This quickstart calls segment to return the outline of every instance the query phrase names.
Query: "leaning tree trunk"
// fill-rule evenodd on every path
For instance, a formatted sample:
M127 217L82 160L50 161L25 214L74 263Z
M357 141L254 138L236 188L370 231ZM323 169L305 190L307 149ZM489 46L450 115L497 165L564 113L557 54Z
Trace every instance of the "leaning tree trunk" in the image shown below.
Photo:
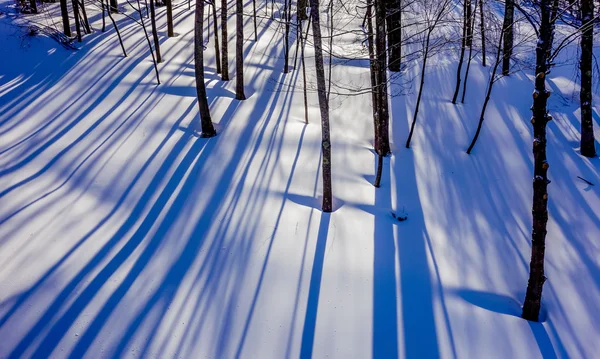
M108 15L115 29L120 45L121 46L124 57L127 57L127 55L122 39L118 26L112 15L111 11L107 11ZM109 5L109 0L106 0L107 5ZM103 1L105 0L100 0Z
M505 11L503 24L504 42L503 51L503 55L502 74L505 76L510 73L510 59L512 56L512 52L514 40L514 34L513 30L514 26L514 0L505 0Z
M375 149L378 154L384 156L388 155L391 151L389 141L389 115L387 85L387 77L386 66L387 62L386 47L386 29L385 25L386 17L386 9L384 0L375 0L375 7L376 32L375 49L377 59L376 64L377 95L378 113L378 124L375 143L378 145Z
M331 169L331 148L330 137L329 114L329 106L327 98L327 93L325 81L325 74L323 60L323 56L321 32L319 15L319 0L310 0L311 14L313 22L313 33L317 83L319 105L321 114L322 132L322 142L321 142L323 158L322 163L323 195L322 212L332 212L332 192Z
M228 42L227 21L228 17L227 13L228 1L226 0L221 0L221 33L222 37L221 48L221 59L222 63L221 68L221 77L223 81L229 81L228 60Z
M410 149L410 143L413 135L416 122L420 105L420 103L424 86L425 73L426 65L429 54L429 49L430 39L433 28L429 28L426 39L424 47L424 54L421 72L421 77L418 95L415 107L415 111L413 115L413 120L410 128L409 135L407 139L405 147Z
M212 123L210 113L204 80L204 69L203 58L204 44L203 27L204 1L200 0L196 1L195 14L195 26L194 31L195 35L194 48L194 52L196 88L199 108L201 121L201 137L212 137L216 135L216 132Z
M486 51L485 42L486 44L485 35L485 28L483 6L484 0L480 0L479 4L480 14L480 27L482 46L482 66L485 67L486 65Z
M166 9L167 21L167 36L170 37L174 37L173 17L172 0L165 0Z
M243 46L244 38L243 25L244 27L243 18L243 0L236 0L236 99L241 100L245 100L246 98L244 91L243 58Z
M401 67L401 44L402 40L401 21L401 0L385 0L385 4L387 11L386 21L387 21L389 61L388 62L388 67L391 72L399 72Z
M532 234L532 249L530 267L530 273L525 300L523 307L522 317L527 320L538 321L541 306L542 288L546 278L544 274L545 240L547 230L548 212L547 208L548 200L547 186L549 182L547 175L549 167L546 156L546 125L551 118L547 111L547 100L550 95L545 86L545 77L547 69L547 53L552 30L550 19L550 0L540 0L540 19L539 36L536 49L536 66L535 89L533 94L532 121L534 138L533 143L534 167L532 215L533 219Z
M594 13L592 0L581 0L581 14L582 26L581 49L580 67L581 79L580 104L581 108L581 132L580 151L583 156L592 157L596 156L592 115L592 81L593 41L593 32L594 28L593 23Z
M473 41L471 41L469 45L469 51L467 64L465 72L465 77L463 83L463 88L461 100L461 103L464 103L465 100L466 90L468 79L469 72L471 63L473 56ZM474 29L477 10L477 0L475 0L475 3L473 7L473 12L471 20L471 28Z
M457 69L456 80L456 84L454 93L452 101L453 104L456 104L457 98L459 93L461 81L461 74L467 40L468 19L467 16L467 1L469 0L464 0L463 5L463 29L462 34L460 56ZM469 5L470 8L470 2Z
M63 25L63 29L64 35L68 37L72 36L69 19L67 0L60 0L60 4L61 16Z
M160 63L162 62L162 59L160 51L160 45L157 30L155 18L155 10L154 1L156 0L148 0L150 1L150 3L151 25L154 43L156 52L157 62Z

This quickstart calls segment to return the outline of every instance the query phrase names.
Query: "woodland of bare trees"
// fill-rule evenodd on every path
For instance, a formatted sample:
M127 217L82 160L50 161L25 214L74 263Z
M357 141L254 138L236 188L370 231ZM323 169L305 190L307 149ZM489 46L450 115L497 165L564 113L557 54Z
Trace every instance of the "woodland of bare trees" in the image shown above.
M362 0L351 6L337 0L326 2L314 0L252 2L252 9L246 8L243 1L214 0L195 2L194 63L200 127L191 129L203 137L212 137L218 135L212 122L205 84L204 51L209 40L204 28L205 16L213 25L216 72L221 74L221 81L229 81L229 35L227 23L230 16L235 16L235 46L236 100L246 100L244 76L244 41L250 35L244 32L244 19L252 19L254 31L250 36L259 41L263 20L271 18L285 41L283 73L301 71L306 125L321 124L323 212L333 212L332 172L337 170L332 164L331 115L330 96L369 94L372 104L372 119L359 119L373 124L373 149L376 155L377 173L374 184L378 188L381 183L383 158L401 149L392 149L390 142L390 101L394 101L393 86L401 82L417 95L404 151L410 150L414 135L424 121L443 121L443 118L424 118L419 116L422 97L428 86L437 86L427 78L431 57L444 53L456 61L456 80L447 100L458 107L465 102L469 70L476 66L486 67L489 75L485 93L469 96L481 109L479 118L465 119L478 125L466 152L477 157L477 151L486 151L486 144L476 142L485 126L486 108L494 97L493 86L502 78L521 72L532 76L532 131L533 185L530 274L522 315L527 320L538 321L542 300L542 289L545 281L544 266L549 202L551 193L547 147L554 145L548 141L547 125L552 119L549 110L553 98L545 83L557 64L560 52L572 43L579 44L579 72L581 120L580 137L580 155L588 157L596 156L592 115L595 60L593 54L594 25L598 19L597 4L590 0L539 0L531 1L507 0L503 1L487 0ZM86 35L92 33L85 9L93 7L102 11L103 25L106 15L111 23L101 31L115 31L124 57L127 50L119 32L117 19L127 18L138 24L145 37L152 56L158 84L161 64L167 55L160 52L162 38L156 28L157 6L166 6L166 11L159 14L167 18L167 38L176 36L172 2L116 0L60 0L61 32L70 40L84 41ZM336 57L345 61L364 60L368 62L370 86L350 89L331 83L332 62ZM336 47L337 34L353 33L362 45L362 51L342 55ZM24 10L35 13L41 11L41 3L32 0L21 3ZM357 19L363 26L350 28L349 22L335 21L340 14ZM309 112L308 96L316 96L319 106L319 116ZM413 63L419 70L416 77L409 79L403 68ZM313 70L317 89L309 83L307 71ZM311 46L314 57L305 56ZM151 28L150 35L147 30L148 20ZM557 24L564 30L558 33Z

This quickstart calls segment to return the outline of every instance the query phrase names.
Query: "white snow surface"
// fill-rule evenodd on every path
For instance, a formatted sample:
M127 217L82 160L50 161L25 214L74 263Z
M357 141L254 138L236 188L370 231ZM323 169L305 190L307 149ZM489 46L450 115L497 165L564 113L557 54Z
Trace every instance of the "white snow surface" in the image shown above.
M141 30L129 20L117 15L129 57L123 57L111 24L102 34L100 12L88 10L96 32L84 38L78 51L67 51L48 37L25 37L6 14L0 15L0 223L0 358L27 357L88 358L372 358L595 358L600 351L600 160L580 157L577 68L571 65L557 68L548 76L552 122L548 124L549 214L542 324L527 322L519 317L528 277L533 169L531 117L532 71L521 71L496 82L480 138L471 156L465 153L476 127L490 69L477 60L471 65L466 104L451 104L457 58L442 52L430 60L423 101L410 150L404 147L416 99L416 90L393 97L390 102L393 155L385 159L381 189L373 188L375 162L370 94L348 97L332 95L331 124L333 183L336 210L330 214L321 213L320 124L316 92L309 92L310 124L305 126L300 70L284 74L282 32L268 16L259 18L259 42L253 42L251 17L246 17L245 70L247 101L235 101L234 18L230 19L231 82L222 82L215 71L212 31L205 55L208 97L218 136L210 139L196 138L189 129L198 118L193 63L193 12L182 2L174 4L176 38L167 38L163 7L158 9L163 63L159 65L162 84L157 86L150 56ZM334 65L333 82L368 85L368 61L349 61ZM403 76L418 76L419 67L410 65ZM314 58L308 57L310 80L314 81ZM398 223L391 212L409 218ZM2 12L13 4L2 1ZM600 131L595 111L596 135Z

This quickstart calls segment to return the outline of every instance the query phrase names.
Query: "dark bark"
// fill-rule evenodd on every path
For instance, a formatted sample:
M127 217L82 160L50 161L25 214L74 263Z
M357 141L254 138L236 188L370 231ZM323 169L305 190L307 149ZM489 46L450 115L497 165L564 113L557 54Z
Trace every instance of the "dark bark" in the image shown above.
M29 0L30 6L32 13L36 13L37 15L38 11L36 0L30 0L30 2Z
M298 19L303 20L307 20L308 18L307 14L306 9L308 5L308 1L306 0L298 0L297 3L297 15Z
M166 9L167 21L167 36L170 37L174 37L173 21L172 0L165 0Z
M375 0L376 37L375 44L376 61L377 99L378 124L375 143L378 145L375 149L378 154L385 156L391 153L389 141L389 112L387 86L387 74L386 67L387 63L386 44L386 28L385 24L386 18L386 9L384 0Z
M160 45L158 36L157 32L156 23L154 0L150 0L150 5L151 25L154 42L156 52L157 62L160 63L162 62L162 59L160 51Z
M144 18L141 7L140 0L137 0L137 4L138 6L137 10L140 17L140 24L144 32L152 59L153 61L155 72L158 85L159 84L161 83L160 81L157 63L152 47L149 35L146 29L145 25Z
M329 8L328 12L329 28L329 46L328 44L329 52L328 76L327 87L327 99L329 102L331 89L332 79L332 73L333 51L333 35L334 37L333 30L333 0L330 0L328 7Z
M399 72L401 67L401 41L402 43L401 34L401 0L384 0L387 11L386 22L387 20L387 37L389 57L388 66L389 70L393 72Z
M302 37L302 25L299 32L301 39L301 62L303 78L303 92L305 112L305 124L309 124L308 107L307 86L306 71L304 51L307 37L308 39L308 34L310 27L311 23L311 19L309 17L306 32L306 36Z
M104 0L101 0L102 16L102 32L105 32L106 24L105 18L106 14L106 6Z
M550 0L540 0L539 4L540 10L540 19L539 36L536 49L536 67L535 90L533 94L532 121L534 139L533 144L534 166L532 215L533 219L532 234L532 250L530 266L530 274L522 314L523 318L532 321L538 321L542 296L542 288L546 278L544 274L545 240L547 230L548 212L547 208L548 200L547 188L549 181L547 175L549 167L546 156L546 130L547 122L552 119L547 112L547 100L550 94L545 88L545 77L547 70L547 58L549 42L551 37L552 27L550 21Z
M72 0L72 6L74 15L76 32L77 36L77 40L78 42L82 42L81 26L80 22L79 9L79 5L77 0Z
M510 60L512 56L512 52L514 40L514 34L513 30L514 26L514 0L505 0L505 11L503 25L503 34L504 38L503 55L502 74L506 76L510 73Z
M110 12L114 13L118 13L118 0L110 0Z
M243 25L244 27L243 18L243 0L236 0L236 99L241 100L245 100L246 98L244 91L243 56L243 44L244 40Z
M465 11L466 27L466 46L471 46L472 44L473 35L472 18L472 11L473 13L471 0L466 0L465 3L465 7L466 7Z
M69 17L67 4L67 0L60 0L61 17L62 19L63 27L63 31L66 36L71 37L72 35L70 27Z
M467 35L468 22L467 13L467 1L469 0L464 0L463 5L463 27L461 43L461 47L459 61L457 69L456 78L456 84L454 93L452 101L453 104L456 104L457 98L459 93L461 81L461 74L467 40L466 41Z
M582 26L581 49L580 67L581 83L580 99L581 115L581 130L580 151L583 156L590 157L595 157L596 155L593 127L592 110L592 85L593 37L593 23L594 13L592 0L581 0L581 14Z
M290 11L290 0L284 0L284 13L283 15L285 24L284 37L284 66L283 73L289 73L289 34L290 26L288 14Z
M254 40L256 43L257 39L257 19L256 14L256 0L252 0L253 8L253 16L254 34Z
M466 70L465 72L465 76L463 84L463 90L461 99L461 103L464 103L465 99L466 90L468 77L471 63L473 56L472 57L473 51L473 41L471 41L469 45L469 52ZM471 28L474 29L477 10L477 0L475 0L475 3L473 7L473 11L471 23Z
M427 33L426 40L424 48L424 56L422 66L421 74L421 78L418 95L412 122L408 138L407 137L406 148L410 148L410 144L413 134L416 122L423 90L424 84L425 73L426 65L429 54L429 50L430 38L433 28L430 28Z
M322 168L323 190L323 195L322 212L331 212L333 208L332 203L331 157L330 129L329 116L329 104L326 95L325 73L324 72L322 43L321 30L320 25L319 0L310 0L311 14L313 22L313 35L314 41L318 97L321 117L322 131L322 140L321 144L322 150Z
M111 11L107 11L108 15L114 27L117 34L118 39L123 52L124 57L127 57L127 55L122 39L120 32L118 28L117 24L114 19ZM106 0L108 6L109 3L107 2L110 0ZM100 0L103 1L105 0Z
M222 36L221 49L221 63L222 61L221 70L221 77L223 81L229 81L228 58L228 40L227 21L228 17L227 14L228 0L221 0L221 32Z
M204 80L204 69L203 56L204 46L203 25L204 1L196 1L195 14L195 25L194 32L195 36L194 47L194 63L197 95L201 122L202 137L212 137L216 135L216 132L211 119L210 113Z
M485 67L486 65L486 50L485 43L486 45L485 34L485 23L483 7L484 0L479 1L480 17L480 28L482 44L482 66Z
M371 0L367 5L366 17L367 27L367 36L370 70L370 75L372 102L374 133L374 148L379 149L379 137L378 135L379 131L378 108L379 108L378 101L377 71L377 63L375 55L375 50L373 26L372 15L373 2Z
M216 67L216 71L219 75L221 72L221 56L219 46L218 28L217 15L216 4L216 0L212 0L213 18L213 22L214 44L215 51Z
M496 79L495 78L498 67L501 61L500 57L501 55L501 47L503 40L503 32L501 32L496 55L494 66L488 82L488 85L485 98L480 115L478 126L475 134L469 147L466 152L470 154L479 136L485 116L485 114L491 95L492 89Z
M383 156L379 155L377 155L378 157L377 169L376 176L374 183L374 187L379 188L380 186L381 179L382 175L383 161Z

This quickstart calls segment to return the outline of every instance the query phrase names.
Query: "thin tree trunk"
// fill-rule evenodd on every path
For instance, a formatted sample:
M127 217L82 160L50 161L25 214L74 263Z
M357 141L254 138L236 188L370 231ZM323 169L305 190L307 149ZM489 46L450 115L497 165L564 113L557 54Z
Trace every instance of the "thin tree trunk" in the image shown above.
M471 41L469 45L469 52L467 65L465 73L465 78L463 84L463 90L461 99L461 103L464 103L466 91L467 83L472 58L473 45L473 41ZM475 0L475 4L474 4L471 24L471 28L474 29L477 10L477 0Z
M470 46L472 45L473 33L473 28L471 22L472 15L472 11L471 0L466 0L465 3L465 15L466 23L465 21L466 29L466 36L465 40L466 42L466 46Z
M63 27L63 31L66 37L71 37L72 35L70 27L68 9L67 4L67 0L60 0L61 17L62 19Z
M165 0L166 9L167 21L167 36L170 37L174 37L173 21L172 0Z
M426 64L428 58L429 52L430 35L431 35L432 30L431 27L428 31L426 39L424 55L421 74L421 78L417 100L412 122L408 138L406 144L406 148L410 148L410 144L413 134L416 122L420 104L424 83Z
M284 0L284 15L283 13L285 23L284 40L284 66L283 73L288 73L289 71L289 28L290 30L288 15L290 4L288 3L292 0Z
M325 77L323 61L322 39L321 35L319 5L319 0L310 0L311 14L313 22L313 33L315 53L316 71L318 95L319 104L321 116L322 132L322 142L321 142L323 158L322 163L323 195L322 212L332 212L332 192L331 169L331 150L330 135L329 112L329 104L327 100L326 94Z
M221 58L222 65L221 66L221 77L223 81L229 81L228 60L228 41L227 22L228 18L227 14L228 0L221 0L221 27L222 37L221 49L222 53Z
M503 24L504 42L503 57L502 74L506 76L510 73L510 59L512 56L512 51L514 39L513 29L514 27L514 0L505 0L505 11Z
M592 85L593 37L593 32L594 28L593 24L594 12L592 0L581 0L581 13L582 27L580 68L581 80L580 100L581 114L581 130L580 151L583 156L590 157L595 157L596 155L593 127L592 110Z
M532 215L533 219L532 234L532 250L530 266L530 274L522 314L523 318L532 321L538 321L542 296L542 288L546 278L544 274L545 240L547 229L548 213L547 209L548 199L547 187L549 182L547 175L549 167L546 156L546 130L547 122L552 119L547 112L547 100L550 94L545 88L545 77L547 69L547 53L552 30L550 19L550 11L549 0L540 0L540 21L539 36L536 49L536 67L535 90L533 94L532 119L534 140L533 144L534 166Z
M91 34L91 27L90 27L87 15L85 8L85 2L86 1L82 0L80 4L80 8L82 16L83 21L83 25L85 30L87 34Z
M387 28L388 46L389 56L388 67L391 72L399 72L401 67L401 41L402 43L401 35L401 0L384 0L387 11L386 22L387 20Z
M485 32L484 13L483 8L484 0L479 1L480 15L480 28L482 44L482 66L485 67L486 65L486 51L485 42L486 44L485 36Z
M80 23L79 10L78 1L76 0L72 0L72 6L74 15L76 32L77 34L77 40L78 42L82 42L81 26Z
M149 35L145 27L144 18L141 7L140 0L137 0L138 9L137 7L138 14L139 12L141 26L144 32L151 55L153 62L156 75L157 83L160 84L159 72L158 71L157 63L152 47Z
M32 13L38 14L38 10L36 0L30 0L30 5Z
M256 0L252 0L253 2L253 15L254 33L254 40L256 43L257 39L257 29L256 4Z
M107 11L109 17L114 27L118 37L119 42L123 52L124 57L127 57L127 54L121 37L120 32L118 28L117 24L114 19L111 11ZM109 4L109 0L106 0L107 5ZM105 0L100 0L103 1Z
M332 80L332 72L333 50L333 0L330 0L329 5L328 15L329 21L329 53L328 76L327 99L329 102Z
M388 104L387 81L387 72L386 67L387 63L386 44L386 9L384 0L375 0L375 7L376 32L375 49L377 59L376 63L377 85L377 100L378 123L375 143L378 145L375 149L378 154L385 156L390 153L389 134L389 113Z
M106 24L105 18L106 14L106 6L104 0L101 0L102 14L102 32L105 32Z
M486 95L484 102L480 115L478 126L475 134L469 147L466 152L470 154L477 140L481 130L487 106L490 99L493 85L495 82L495 77L497 69L500 63L501 50L502 40L504 32L501 32L495 61L493 69L489 79L488 84Z
M155 10L154 1L156 0L150 0L150 4L151 24L152 32L155 46L157 59L157 62L160 63L162 62L162 59L160 51L160 45L157 30L155 18Z
M243 0L236 0L236 99L241 100L245 100L246 98L244 91L243 56L243 44L244 40L243 25L244 27L243 18Z
M379 155L376 156L378 156L378 160L376 176L374 184L374 187L379 188L380 186L381 179L382 175L383 161L383 156Z
M308 18L306 11L308 4L307 0L297 0L297 16L299 20L307 20Z
M303 92L305 112L305 124L309 124L308 107L307 85L306 72L305 59L304 52L306 40L308 36L312 18L309 17L306 32L306 36L302 39L302 25L300 30L301 44L301 62L303 78Z
M468 23L467 16L467 0L463 0L463 27L461 43L461 48L459 61L457 69L456 80L456 84L454 93L452 101L453 104L456 104L457 98L459 93L461 81L461 75L462 67L464 60L465 49L467 40L466 41L467 33Z
M213 22L214 44L215 51L216 67L216 71L219 75L221 72L221 57L219 46L218 28L217 15L216 4L216 0L212 0L213 18Z
M378 101L377 69L377 61L375 56L374 43L374 36L372 20L372 13L373 3L371 0L367 5L366 15L368 48L370 68L370 78L371 86L373 118L374 138L374 148L379 149L379 126L378 113L377 109L379 108Z
M198 0L195 7L195 25L194 32L195 36L194 47L194 62L197 96L201 121L201 136L206 138L215 136L216 132L211 119L210 113L204 80L204 71L203 54L204 48L203 25L204 1Z

